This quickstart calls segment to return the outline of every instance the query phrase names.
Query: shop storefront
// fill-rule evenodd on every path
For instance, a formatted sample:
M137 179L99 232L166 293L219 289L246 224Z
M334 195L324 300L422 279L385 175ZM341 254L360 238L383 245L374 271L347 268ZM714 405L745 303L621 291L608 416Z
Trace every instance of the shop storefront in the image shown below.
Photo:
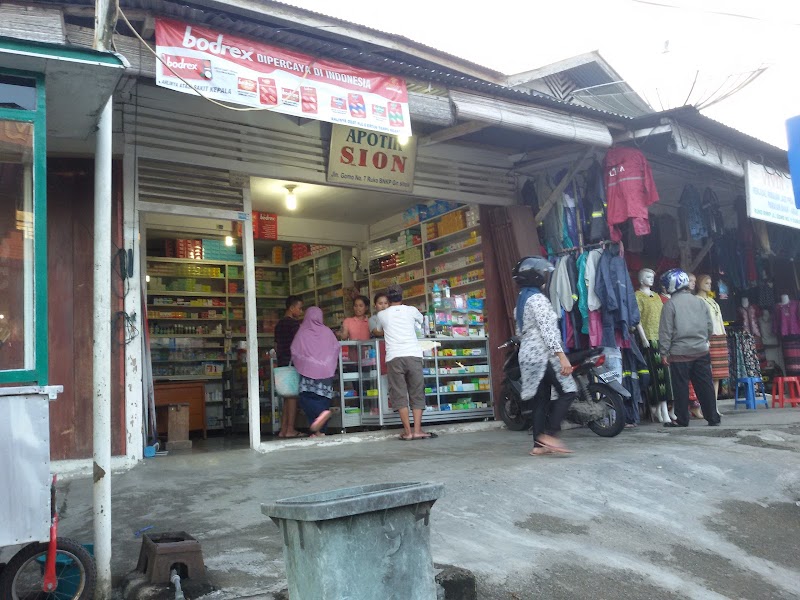
M658 352L659 318L667 295L659 287L659 276L675 266L690 273L693 292L707 300L716 325L711 347L714 384L720 397L733 397L738 379L757 378L769 393L774 376L797 371L790 358L794 356L797 283L793 260L796 252L796 217L785 152L728 128L687 108L637 119L611 150L585 158L573 174L564 163L532 174L523 189L523 201L540 211L542 251L552 257L557 273L580 273L581 286L568 277L558 278L551 298L561 313L564 343L572 350L601 345L634 396L625 418L630 426L650 418L665 422L673 420L667 408L672 402L669 376ZM540 201L566 179L554 208L542 211ZM700 417L699 406L692 413Z
M143 379L142 393L135 384L128 392L128 414L143 414L149 442L163 425L152 422L169 402L190 403L190 430L203 434L248 432L251 448L279 432L282 406L272 386L269 351L274 345L274 328L288 295L299 295L307 306L321 306L326 324L338 332L357 295L372 298L392 284L402 285L405 303L419 308L440 348L425 350L424 371L426 394L425 422L494 418L489 309L484 300L492 278L485 273L481 207L515 206L519 195L512 159L520 147L553 148L565 140L602 146L612 140L606 126L578 116L467 93L451 96L459 115L474 120L459 124L448 102L449 121L430 111L431 102L409 106L405 79L357 69L170 20L170 35L158 41L173 66L191 64L178 46L191 37L192 60L232 78L235 68L197 54L198 45L218 43L253 53L271 76L237 73L234 80L255 82L253 89L236 88L237 102L260 110L228 110L196 96L175 92L184 83L159 62L151 66L161 87L142 81L129 88L120 109L124 133L125 231L139 261L133 270L142 277L130 283L125 310L148 315L145 347L129 344L126 379ZM345 341L337 376L332 431L399 425L397 414L388 408L382 344L366 340L358 345ZM362 90L330 91L344 81L400 94L375 102ZM281 102L280 110L271 109L292 78L300 79L298 102ZM144 375L129 365L145 364Z

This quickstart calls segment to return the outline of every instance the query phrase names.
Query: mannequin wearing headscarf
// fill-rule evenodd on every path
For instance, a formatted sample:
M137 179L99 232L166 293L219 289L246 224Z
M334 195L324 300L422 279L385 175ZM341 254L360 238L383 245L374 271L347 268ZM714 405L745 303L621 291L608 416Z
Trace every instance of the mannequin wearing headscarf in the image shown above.
M330 402L334 394L333 379L338 363L340 348L339 342L331 329L324 325L322 310L317 307L310 307L305 313L304 319L291 345L292 361L301 377L299 402L309 421L312 435L324 435L324 427L331 415Z

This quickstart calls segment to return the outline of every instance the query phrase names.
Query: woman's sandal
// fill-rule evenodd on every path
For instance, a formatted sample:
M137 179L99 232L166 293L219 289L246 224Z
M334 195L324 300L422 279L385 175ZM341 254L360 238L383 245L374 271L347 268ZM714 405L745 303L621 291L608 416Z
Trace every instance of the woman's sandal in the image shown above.
M547 443L537 439L536 442L542 447L550 450L555 453L566 454L571 454L575 452L569 449L564 446Z
M543 446L535 446L529 453L529 455L534 456L540 456L554 453L552 450Z

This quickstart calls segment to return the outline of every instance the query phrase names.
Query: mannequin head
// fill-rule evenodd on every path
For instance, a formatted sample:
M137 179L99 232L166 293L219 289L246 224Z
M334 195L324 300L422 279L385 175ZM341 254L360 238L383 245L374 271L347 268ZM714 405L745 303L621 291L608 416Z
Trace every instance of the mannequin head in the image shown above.
M785 294L780 296L780 303L783 304L788 304L789 302L789 296Z
M749 306L749 299L746 297L742 297L741 302L741 306L744 308L748 308Z
M710 293L712 288L712 280L711 276L706 274L702 274L697 277L697 285L698 293L703 293L701 294L706 295Z
M688 288L690 292L694 293L696 289L697 279L694 273L688 273L689 281L689 288Z
M650 289L653 286L655 278L655 272L651 269L645 268L640 270L638 274L638 279L641 287Z

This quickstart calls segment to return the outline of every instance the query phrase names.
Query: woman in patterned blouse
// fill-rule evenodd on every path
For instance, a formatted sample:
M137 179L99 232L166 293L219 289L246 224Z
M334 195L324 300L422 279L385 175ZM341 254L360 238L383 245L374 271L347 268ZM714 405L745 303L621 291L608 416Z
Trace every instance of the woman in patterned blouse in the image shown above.
M556 436L560 431L562 422L577 391L575 383L571 377L572 367L563 350L555 312L545 292L553 267L545 258L535 256L522 259L514 268L513 277L520 287L516 310L516 333L521 338L519 357L522 379L522 401L533 401L533 422L534 446L530 453L534 456L552 453L571 453ZM555 393L551 397L551 385Z

